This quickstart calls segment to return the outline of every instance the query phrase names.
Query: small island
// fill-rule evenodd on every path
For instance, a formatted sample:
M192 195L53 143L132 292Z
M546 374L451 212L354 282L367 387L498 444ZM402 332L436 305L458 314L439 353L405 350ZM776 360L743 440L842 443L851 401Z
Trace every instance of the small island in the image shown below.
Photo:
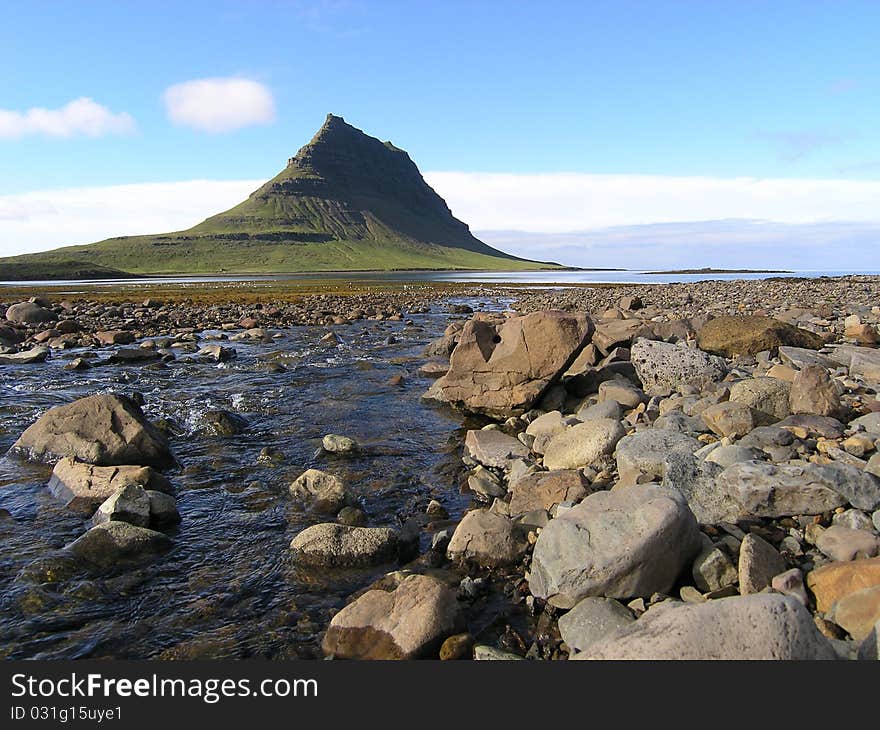
M794 272L790 270L760 269L720 269L705 267L704 268L694 269L667 270L657 271L650 271L642 272L646 275L695 274L789 274Z

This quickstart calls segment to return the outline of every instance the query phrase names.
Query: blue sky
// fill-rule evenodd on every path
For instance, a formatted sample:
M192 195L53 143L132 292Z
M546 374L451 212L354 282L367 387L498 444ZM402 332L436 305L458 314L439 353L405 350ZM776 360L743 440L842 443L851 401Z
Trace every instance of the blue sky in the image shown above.
M361 0L22 3L2 1L0 33L0 251L8 252L90 240L87 226L66 239L61 215L56 240L22 196L54 190L199 180L252 182L273 176L332 112L376 136L403 146L446 198L455 212L477 210L471 228L545 231L552 215L571 231L670 222L645 200L668 179L841 180L866 183L862 207L854 212L841 191L841 204L821 210L821 220L870 220L871 198L880 188L880 107L879 2L838 2L412 2ZM586 176L615 176L623 215L605 217L583 206L583 217L560 215L550 206L537 218L505 226L505 207L497 196L515 182L542 200L533 176L574 172ZM183 112L169 108L168 88L202 79L233 79L260 87L255 97L245 88L239 106L257 105L250 116L211 127L210 116L225 112L214 95L190 97ZM781 192L777 211L733 205L729 215L695 195L693 205L677 208L672 220L765 219L791 223L810 223L811 201ZM50 131L27 115L30 109L59 110L85 96L107 116L95 120L92 106L80 127ZM472 185L473 178L432 177L430 173L494 173L492 185ZM193 197L193 222L214 211L209 193ZM193 116L193 103L210 106ZM169 212L168 225L183 224ZM95 235L106 233L95 219Z

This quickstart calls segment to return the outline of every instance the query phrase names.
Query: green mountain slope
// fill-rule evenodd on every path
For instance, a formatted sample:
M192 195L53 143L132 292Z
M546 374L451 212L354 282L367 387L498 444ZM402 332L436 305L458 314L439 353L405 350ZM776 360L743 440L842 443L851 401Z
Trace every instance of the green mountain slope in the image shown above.
M512 270L553 268L557 265L525 260L501 252L476 239L465 224L454 217L444 201L425 181L406 152L363 133L336 116L330 115L313 139L289 160L286 168L236 206L185 231L155 235L123 237L0 260L0 280L8 263L26 264L29 271L44 265L57 269L74 261L79 267L96 266L138 274L185 274L412 269L483 269Z

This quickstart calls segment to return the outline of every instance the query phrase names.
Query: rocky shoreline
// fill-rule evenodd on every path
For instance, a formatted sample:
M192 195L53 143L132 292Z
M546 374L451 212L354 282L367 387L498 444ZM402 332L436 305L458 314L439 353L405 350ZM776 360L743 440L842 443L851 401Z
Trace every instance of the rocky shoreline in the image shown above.
M426 347L421 373L436 378L425 398L484 418L485 428L467 431L462 458L473 509L451 521L444 505L434 499L399 525L369 526L357 501L333 470L308 470L290 484L288 499L325 520L300 531L290 544L290 560L308 570L354 569L397 561L399 568L357 594L324 627L323 653L335 658L552 659L718 658L829 659L877 658L880 614L880 305L880 277L853 276L834 279L785 279L519 291L514 312L477 312L458 304L444 336ZM233 358L236 339L270 341L278 328L315 325L326 328L330 348L336 329L356 320L400 321L437 303L445 295L400 291L362 296L318 295L287 303L183 305L148 300L117 304L42 299L0 305L0 375L31 367L70 348L113 346L110 358L77 356L70 367ZM144 417L136 398L100 393L45 412L14 444L10 455L54 464L50 492L70 507L91 513L90 529L63 550L65 559L99 565L158 556L171 545L163 527L179 519L172 494L176 461L166 434ZM360 446L341 432L327 435L321 448L342 460Z

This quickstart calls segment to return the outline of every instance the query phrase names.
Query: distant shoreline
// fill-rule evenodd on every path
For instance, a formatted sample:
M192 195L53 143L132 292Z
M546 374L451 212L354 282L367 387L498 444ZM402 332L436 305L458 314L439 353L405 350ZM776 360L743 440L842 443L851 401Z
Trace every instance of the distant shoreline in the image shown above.
M793 270L761 269L729 269L702 268L698 269L689 269L648 271L642 272L646 275L671 275L680 274L684 275L697 274L790 274L797 273Z

